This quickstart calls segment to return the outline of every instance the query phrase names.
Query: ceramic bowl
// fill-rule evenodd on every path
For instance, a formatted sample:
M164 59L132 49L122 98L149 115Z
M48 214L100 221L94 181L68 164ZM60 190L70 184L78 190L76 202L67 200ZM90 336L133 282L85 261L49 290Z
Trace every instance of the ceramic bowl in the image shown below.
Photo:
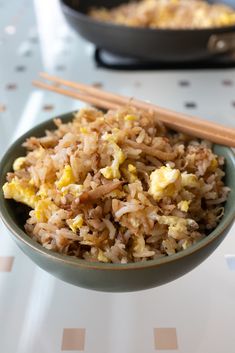
M226 174L225 182L231 189L228 199L225 206L225 214L217 228L201 241L187 249L173 255L154 260L136 263L120 264L94 263L49 251L33 240L24 232L24 224L27 217L24 207L11 200L4 199L2 191L2 187L5 182L7 172L11 171L13 162L16 158L25 154L25 149L21 146L27 137L34 136L43 136L45 129L54 129L53 118L35 127L14 142L5 154L0 164L0 214L3 221L17 244L27 256L40 267L51 274L65 281L80 287L96 290L114 292L137 291L162 285L178 278L192 270L201 263L215 250L225 237L232 225L235 214L235 158L231 149L223 146L215 145L213 150L219 155L224 155L226 162L225 170ZM60 117L65 123L73 118L73 112Z

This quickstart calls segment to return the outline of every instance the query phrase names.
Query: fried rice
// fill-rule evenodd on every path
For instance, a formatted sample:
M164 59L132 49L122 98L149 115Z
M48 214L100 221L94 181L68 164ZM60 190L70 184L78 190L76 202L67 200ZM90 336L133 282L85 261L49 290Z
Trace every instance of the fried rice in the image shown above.
M234 9L227 5L220 3L210 4L206 1L200 0L142 0L138 1L131 1L110 9L102 7L97 8L93 8L89 11L89 15L94 18L101 21L108 22L134 27L139 27L160 28L165 29L169 28L174 29L191 29L217 27L230 26L235 24L235 13Z
M74 120L65 124L59 119L54 120L56 130L46 131L45 136L39 138L31 137L25 141L24 146L27 150L26 155L16 159L13 165L13 172L7 173L7 181L3 187L4 197L28 205L31 209L25 227L27 234L47 249L57 252L91 261L125 263L149 260L174 254L187 248L201 240L216 227L224 213L224 204L230 189L223 184L223 178L225 174L223 170L224 158L215 154L212 150L211 143L193 138L167 129L152 112L139 111L132 107L125 107L115 111L102 112L93 108L85 108L74 114Z

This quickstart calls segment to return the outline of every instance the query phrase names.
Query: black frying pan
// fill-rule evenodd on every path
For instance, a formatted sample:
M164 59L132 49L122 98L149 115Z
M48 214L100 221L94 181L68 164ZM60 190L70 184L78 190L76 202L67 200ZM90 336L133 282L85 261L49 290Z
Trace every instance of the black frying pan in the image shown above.
M127 55L146 60L173 61L203 60L219 54L223 54L235 49L235 26L205 29L188 30L184 30L136 28L101 22L93 19L86 15L87 11L92 7L97 7L102 6L110 8L129 1L117 0L61 0L62 9L67 20L76 31L82 36L99 47L107 50L115 54ZM229 4L235 7L235 0L218 0L217 2ZM217 1L209 1L212 3Z

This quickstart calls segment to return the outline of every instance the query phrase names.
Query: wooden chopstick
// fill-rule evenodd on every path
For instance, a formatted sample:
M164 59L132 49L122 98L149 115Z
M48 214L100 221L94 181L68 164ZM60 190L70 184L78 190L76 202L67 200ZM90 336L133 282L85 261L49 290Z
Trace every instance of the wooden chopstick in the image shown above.
M118 95L113 93L104 91L88 85L69 81L44 73L40 73L41 77L53 83L52 85L39 81L33 81L34 85L41 88L74 98L78 99L101 108L110 109L116 109L121 106L130 105L130 104L140 109L149 110L156 112L159 120L165 123L168 127L197 137L207 139L213 142L233 147L235 147L235 128L228 128L222 125L203 120L203 119L192 117L163 108L157 106L152 104ZM60 85L70 88L70 89L61 88Z
M68 81L48 74L43 72L43 73L38 74L42 77L49 81L66 86L71 88L80 90L82 92L93 96L109 102L115 103L119 106L122 105L126 105L130 104L130 103L138 108L146 110L153 110L160 115L158 119L166 123L172 124L175 120L175 126L180 126L177 124L189 124L189 119L193 126L201 128L203 123L204 128L208 127L211 130L217 132L219 127L220 128L226 129L226 135L234 137L235 129L233 134L231 132L231 128L227 128L221 125L207 121L197 117L190 117L182 113L178 113L155 105L134 99L126 97L99 89L88 85L75 82Z
M36 80L32 81L33 85L39 88L45 89L46 90L51 91L73 98L83 101L90 104L95 105L98 107L106 109L117 109L119 106L110 102L108 102L102 101L97 98L79 93L80 92L70 91L56 86L52 86L43 82L42 82Z

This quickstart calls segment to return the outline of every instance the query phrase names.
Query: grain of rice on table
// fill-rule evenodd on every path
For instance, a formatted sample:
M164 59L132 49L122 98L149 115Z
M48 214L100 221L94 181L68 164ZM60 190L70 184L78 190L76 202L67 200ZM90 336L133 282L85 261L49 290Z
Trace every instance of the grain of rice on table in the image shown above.
M223 184L224 170L224 158L216 155L208 141L200 141L180 133L167 130L154 113L140 111L130 106L116 111L103 112L92 108L85 108L75 114L72 122L64 123L59 119L55 119L56 130L46 132L42 138L30 137L24 144L28 154L17 159L13 165L13 172L7 174L7 181L3 187L5 198L13 199L31 207L25 227L27 234L49 250L92 261L123 263L142 261L170 255L185 249L199 241L215 228L223 215L225 202L230 189Z

